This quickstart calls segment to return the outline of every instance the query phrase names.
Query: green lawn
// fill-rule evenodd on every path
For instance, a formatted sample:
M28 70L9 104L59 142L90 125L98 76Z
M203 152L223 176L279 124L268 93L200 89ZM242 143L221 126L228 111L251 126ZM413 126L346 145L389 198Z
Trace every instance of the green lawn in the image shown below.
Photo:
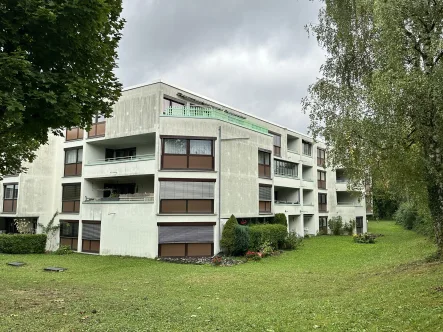
M423 262L434 250L432 243L411 231L406 231L391 222L371 222L370 232L385 234L375 245L354 244L349 236L336 237L326 236L308 239L300 250L286 253L280 256L231 267L219 267L171 264L145 259L97 256L77 254L65 256L45 255L0 255L0 278L1 282L0 303L0 330L9 331L226 331L299 331L320 329L330 331L437 331L443 327L443 264ZM57 273L42 272L44 266L60 266L68 268L67 272ZM10 267L5 263L16 260L27 262L27 266L19 268Z

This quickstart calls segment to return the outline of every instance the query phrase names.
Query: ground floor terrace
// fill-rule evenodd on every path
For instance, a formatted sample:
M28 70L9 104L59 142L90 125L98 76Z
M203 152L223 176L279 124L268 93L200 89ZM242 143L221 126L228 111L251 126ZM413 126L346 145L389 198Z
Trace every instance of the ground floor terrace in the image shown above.
M65 256L49 255L0 255L0 272L3 290L0 294L2 306L2 329L18 331L69 331L73 330L114 331L310 331L439 331L442 325L443 298L442 293L443 265L439 263L426 263L425 258L436 250L431 241L390 222L369 222L369 232L385 234L373 245L355 244L349 236L321 236L307 239L301 249L274 257L231 267L221 267L174 264L143 258L73 254ZM42 272L46 266L61 266L69 270L59 273ZM5 264L12 261L24 261L25 267L15 268Z

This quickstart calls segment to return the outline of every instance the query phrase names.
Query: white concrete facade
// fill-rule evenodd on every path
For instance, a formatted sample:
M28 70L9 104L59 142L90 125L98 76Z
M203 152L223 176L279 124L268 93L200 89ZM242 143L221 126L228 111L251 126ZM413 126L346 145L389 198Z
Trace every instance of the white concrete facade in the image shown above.
M4 178L0 186L0 196L4 202L4 187L9 184L18 184L15 211L4 211L4 203L0 208L0 231L11 231L11 219L22 217L34 218L45 225L56 211L60 212L55 222L78 222L78 234L74 239L78 252L87 251L83 246L96 246L83 237L85 224L100 223L99 243L92 251L105 255L127 255L153 258L159 255L160 241L165 245L164 250L177 250L167 244L174 236L172 226L190 227L188 233L194 229L204 233L210 229L213 239L211 246L212 254L219 251L220 228L232 213L239 219L270 218L276 213L284 213L287 217L289 230L302 235L319 233L319 217L342 216L344 222L358 218L362 226L358 231L367 232L365 198L347 192L345 179L342 174L337 182L335 171L317 165L317 148L323 148L322 143L315 143L311 137L274 124L188 91L162 82L125 89L110 118L106 119L104 135L90 138L85 130L82 138L68 141L64 138L51 136L49 143L41 148L35 161L30 165L27 173ZM212 142L212 169L190 169L192 153L188 152L188 169L165 168L163 163L164 143L167 138L189 143L198 139ZM196 183L185 195L203 186L211 187L209 197L201 196L167 199L159 186L171 181L175 183ZM79 183L79 211L63 212L63 186ZM80 175L65 177L65 150L81 149ZM271 186L270 211L259 211L259 185ZM259 151L270 154L270 177L259 177ZM280 174L275 168L275 162L295 162L294 173L287 175ZM161 203L162 199L172 204L185 204L187 213L169 213ZM183 104L183 111L165 113L164 98ZM317 170L326 173L326 189L319 189ZM274 154L274 136L280 136L280 156ZM319 210L319 194L326 194L327 200L326 208ZM311 144L311 153L307 156L302 148L305 143ZM185 246L186 253L207 249ZM202 206L210 201L211 209L201 213ZM106 188L113 188L110 197L105 197ZM206 233L196 240L208 242ZM191 107L198 107L197 111L189 111ZM119 158L118 153L130 154ZM187 234L191 242L194 234ZM53 242L61 240L58 234ZM203 230L199 226L209 227ZM183 228L176 228L186 233Z

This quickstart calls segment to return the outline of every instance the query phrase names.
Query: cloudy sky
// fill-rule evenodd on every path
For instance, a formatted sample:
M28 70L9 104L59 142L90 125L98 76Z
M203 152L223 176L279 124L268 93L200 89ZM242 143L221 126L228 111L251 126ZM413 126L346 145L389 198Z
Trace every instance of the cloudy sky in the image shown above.
M308 116L301 112L301 98L306 95L308 86L319 76L319 69L324 59L324 53L317 45L316 40L304 30L304 25L317 20L319 3L304 0L124 0L123 15L127 21L119 49L119 68L117 74L125 87L160 79L206 96L236 108L302 132L307 132Z

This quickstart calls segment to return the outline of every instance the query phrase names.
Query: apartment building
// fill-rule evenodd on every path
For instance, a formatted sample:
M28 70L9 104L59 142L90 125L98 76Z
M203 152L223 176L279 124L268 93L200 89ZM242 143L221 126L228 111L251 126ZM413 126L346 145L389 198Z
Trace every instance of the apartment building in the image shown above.
M305 135L164 82L156 82L125 89L110 118L95 117L90 132L75 127L67 130L64 138L51 136L49 144L40 148L37 159L30 165L27 173L5 177L0 186L1 207L0 232L17 232L12 221L16 218L29 218L39 233L38 223L47 223L55 212L60 212L56 219L61 225L60 232L52 242L67 245L80 252L108 255L127 255L144 257L171 256L204 256L216 254L220 250L219 241L223 225L232 213L240 220L268 219L278 212L287 215L289 230L301 235L318 233L327 229L328 218L340 215L346 221L355 218L358 232L366 232L366 203L359 193L347 192L346 171L326 169L324 146Z

